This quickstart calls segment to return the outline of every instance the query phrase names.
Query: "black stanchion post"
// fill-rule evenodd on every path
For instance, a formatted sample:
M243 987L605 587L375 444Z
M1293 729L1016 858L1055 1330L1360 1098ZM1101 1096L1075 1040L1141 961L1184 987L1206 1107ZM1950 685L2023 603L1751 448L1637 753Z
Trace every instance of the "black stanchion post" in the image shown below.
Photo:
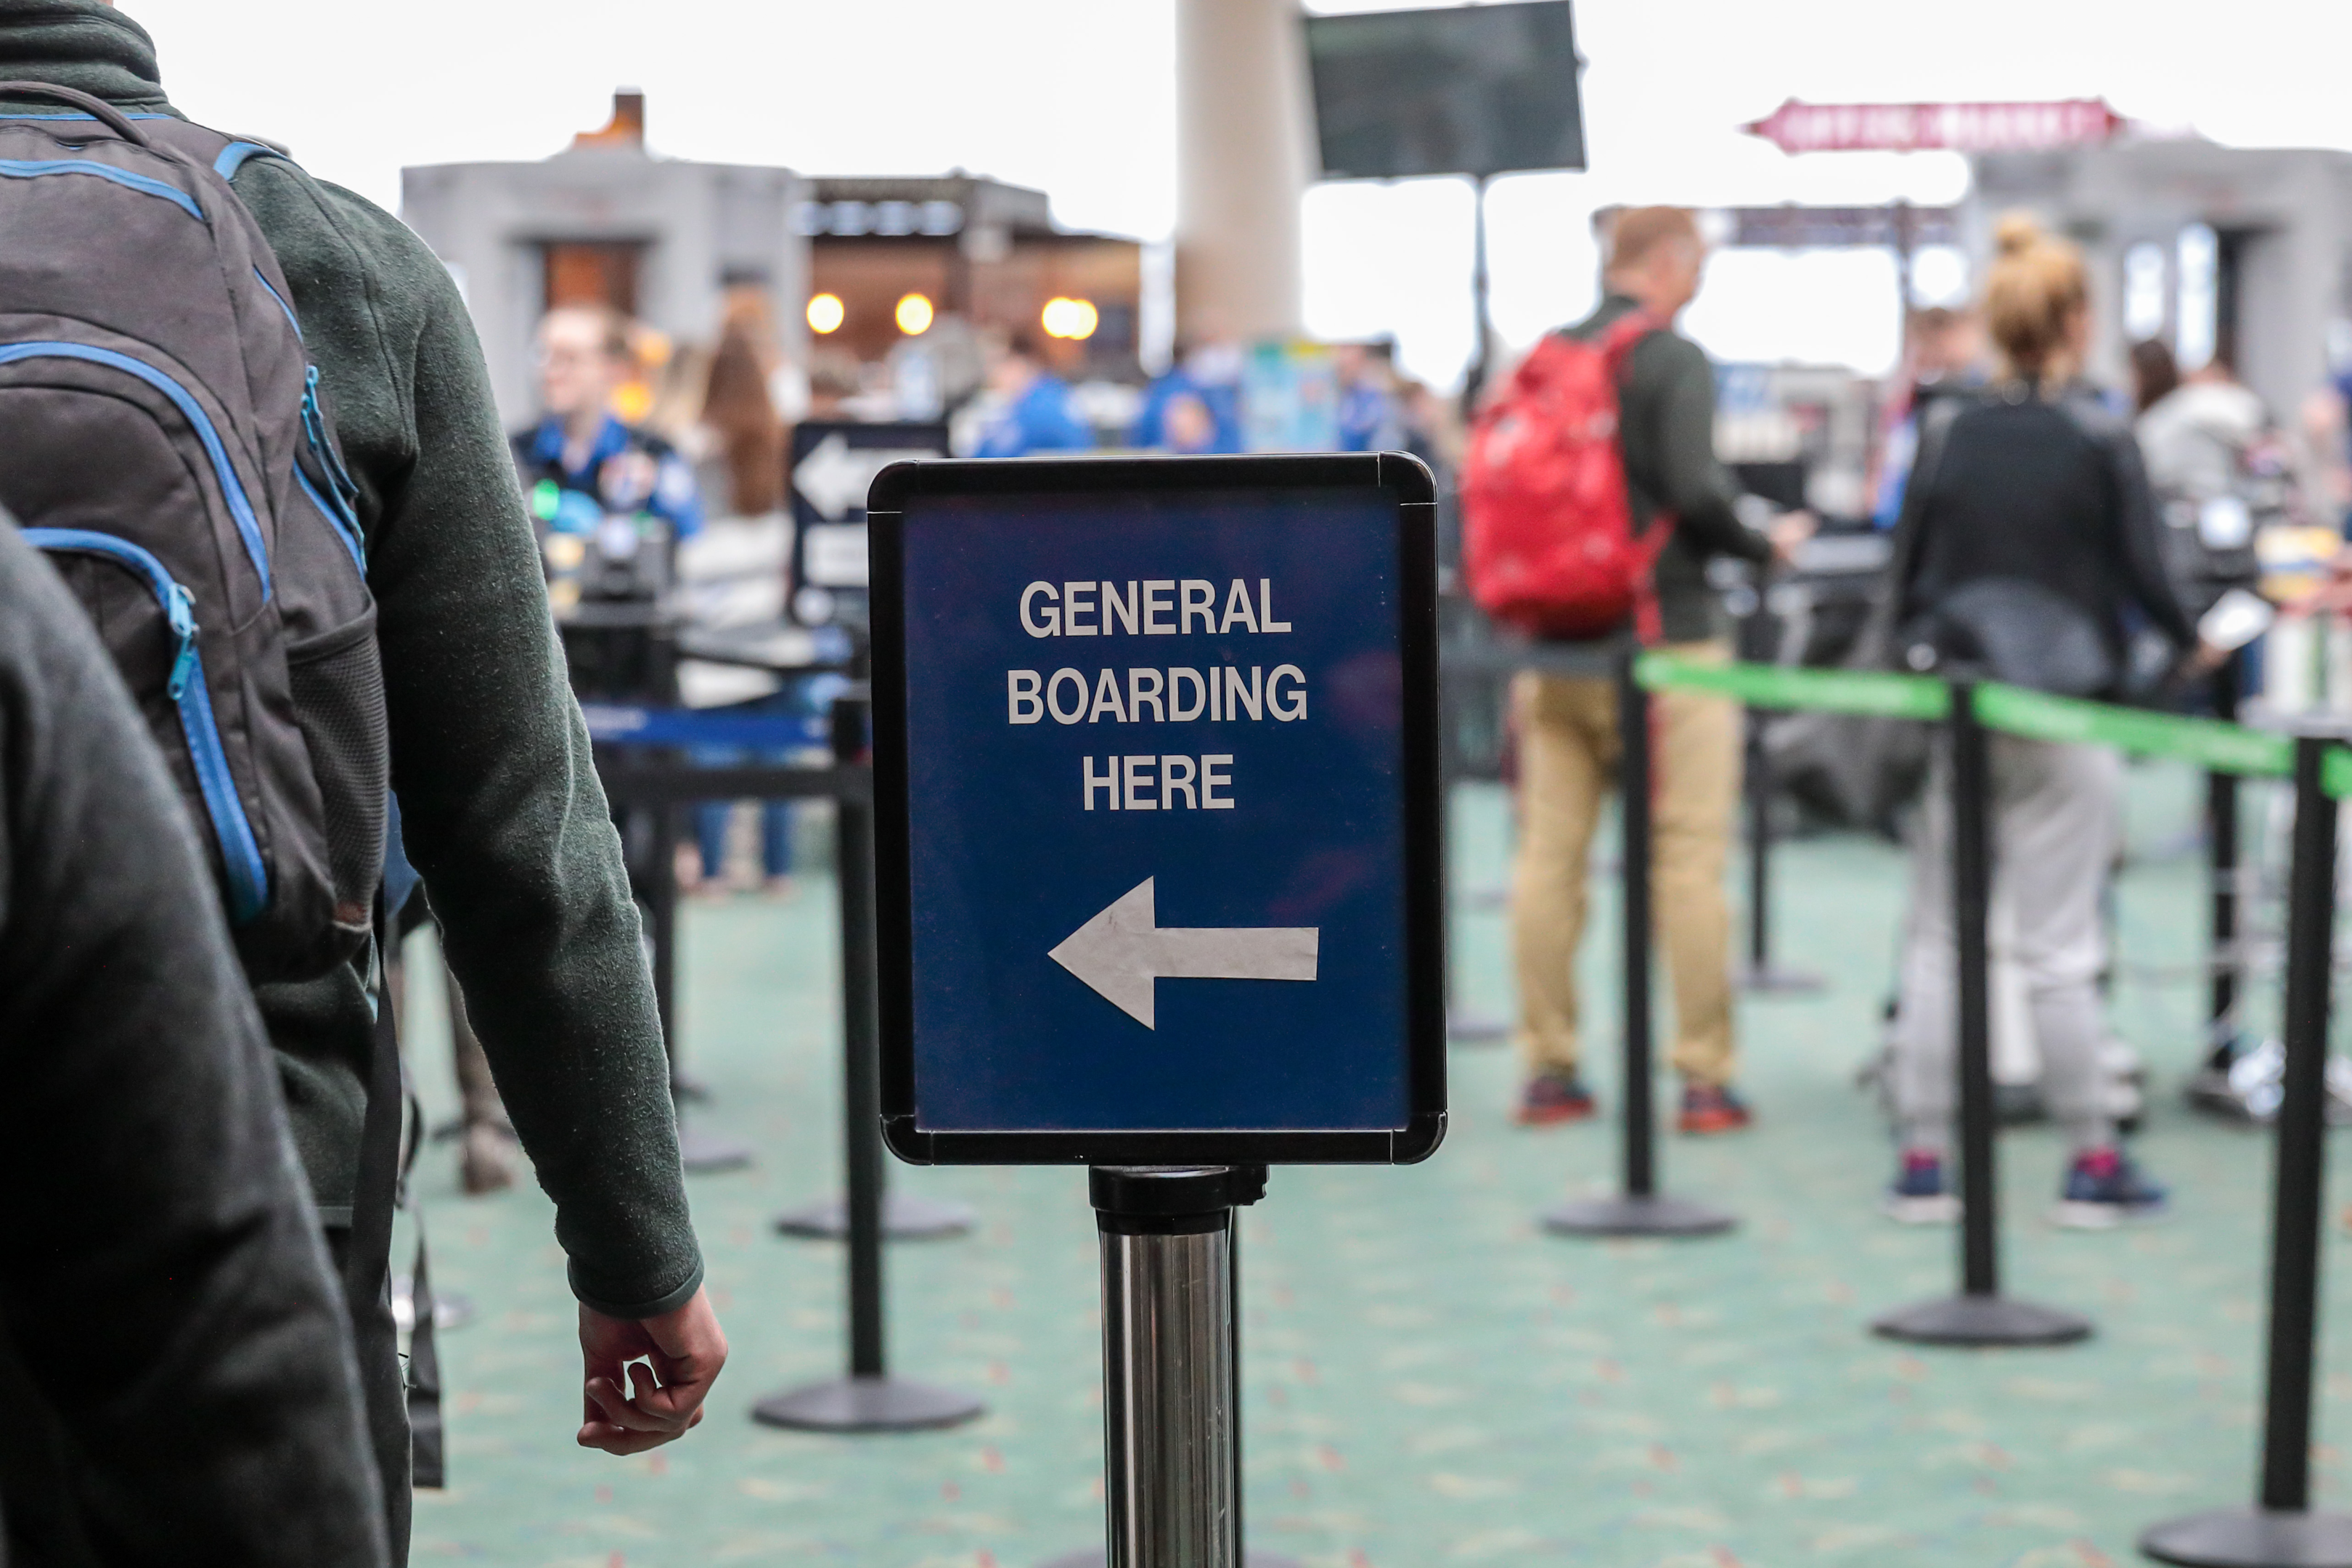
M840 888L845 1019L845 1106L856 1100L860 1083L871 1084L875 1058L875 997L878 983L874 962L872 898L873 816L870 799L854 801L845 796L837 803L836 871ZM967 1205L890 1194L885 1180L878 1132L867 1117L866 1133L859 1133L855 1111L845 1155L850 1162L849 1187L855 1189L859 1167L854 1139L864 1135L875 1141L871 1177L881 1194L879 1228L883 1239L939 1239L966 1235L978 1221ZM776 1215L772 1223L778 1233L806 1239L839 1240L852 1236L852 1196L836 1196L804 1205ZM868 704L863 697L845 697L832 710L832 751L844 764L867 753ZM867 1047L857 1047L859 1008L865 1009Z
M2233 1052L2239 972L2237 956L2239 849L2238 778L2234 774L2216 771L2208 775L2208 808L2211 885L2210 946L2213 958L2209 1015L2219 1065L2225 1068Z
M2155 1526L2141 1538L2141 1549L2156 1560L2201 1568L2352 1568L2352 1516L2310 1509L2309 1479L2326 1133L2326 1068L2335 914L2337 807L2323 787L2323 766L2333 738L2308 734L2297 738L2294 766L2295 809L2289 899L2285 988L2284 1095L2276 1121L2272 1281L2263 1441L2256 1506L2195 1515Z
M849 1365L847 1377L771 1396L756 1404L753 1415L765 1424L803 1429L860 1432L923 1430L955 1426L982 1414L982 1401L958 1391L892 1378L887 1371L883 1257L884 1153L880 1125L873 805L869 794L839 797L835 856L841 920L845 1047L844 1131L846 1189Z
M1739 980L1743 989L1760 994L1803 994L1821 992L1825 983L1818 973L1777 965L1772 959L1770 873L1772 841L1771 818L1773 783L1766 738L1769 716L1751 707L1745 714L1746 742L1744 777L1749 866L1748 954Z
M660 1026L668 1054L672 1094L682 1167L692 1173L711 1173L740 1169L753 1163L752 1150L741 1142L708 1133L691 1121L686 1111L688 1100L707 1096L687 1078L680 1068L677 1015L677 893L675 863L678 840L677 827L678 806L669 802L635 808L644 815L649 865L641 877L640 891L647 911L651 950L650 959Z
M2194 1106L2236 1117L2247 1116L2247 1103L2228 1079L2240 1047L2239 1007L2242 966L2240 941L2241 870L2240 858L2240 782L2234 773L2211 770L2207 776L2206 820L2210 890L2210 973L2208 1056L2204 1067L2189 1079L2188 1097ZM2243 653L2232 653L2213 677L2212 692L2216 716L2228 722L2237 720Z
M1990 1062L1990 960L1988 940L1991 871L1990 761L1987 736L1974 711L1974 683L1958 680L1951 687L1948 731L1953 900L1956 942L1958 1120L1961 1197L1960 1251L1961 1294L1902 1308L1875 1321L1873 1331L1885 1337L1925 1343L1959 1345L2042 1345L2070 1342L2088 1336L2092 1324L2079 1315L2000 1296L1999 1279L1995 1105Z
M1441 657L1441 741L1439 753L1441 767L1441 868L1445 918L1450 928L1456 910L1452 814L1454 783L1462 772L1459 701L1461 674L1449 682L1444 678ZM1446 979L1446 1037L1454 1044L1496 1044L1508 1035L1508 1026L1503 1018L1460 1001L1457 995L1454 957L1459 949L1448 934Z
M1614 1197L1574 1201L1546 1212L1541 1222L1549 1231L1571 1236L1697 1236L1727 1232L1738 1221L1726 1212L1656 1192L1651 958L1653 935L1651 704L1633 670L1640 648L1629 645L1617 668L1623 933L1623 1080L1622 1191Z

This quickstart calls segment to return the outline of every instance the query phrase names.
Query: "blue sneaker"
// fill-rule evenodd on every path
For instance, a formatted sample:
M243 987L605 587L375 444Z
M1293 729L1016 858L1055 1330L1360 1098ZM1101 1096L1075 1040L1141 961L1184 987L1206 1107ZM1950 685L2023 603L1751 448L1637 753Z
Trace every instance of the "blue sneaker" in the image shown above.
M2122 1151L2110 1147L2086 1151L2076 1157L2070 1167L2062 1194L2051 1215L2053 1223L2065 1228L2109 1229L2126 1220L2154 1218L2167 1212L2168 1190L2145 1174Z
M1883 1198L1883 1210L1896 1222L1916 1225L1949 1224L1958 1219L1962 1209L1958 1198L1949 1191L1939 1154L1930 1151L1913 1149L1903 1152L1897 1175Z

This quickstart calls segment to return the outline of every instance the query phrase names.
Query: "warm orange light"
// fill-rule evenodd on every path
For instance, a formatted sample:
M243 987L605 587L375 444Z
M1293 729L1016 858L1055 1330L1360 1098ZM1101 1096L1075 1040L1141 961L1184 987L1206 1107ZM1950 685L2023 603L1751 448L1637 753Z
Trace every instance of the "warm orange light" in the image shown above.
M933 323L935 312L931 301L922 293L909 293L899 300L895 310L895 320L899 331L909 336L920 335L929 330Z
M812 297L806 305L806 319L811 330L820 335L829 334L838 330L845 321L845 306L838 296L826 291Z
M1041 315L1041 325L1049 337L1080 342L1089 337L1097 331L1100 317L1096 307L1087 300L1060 297L1046 301Z

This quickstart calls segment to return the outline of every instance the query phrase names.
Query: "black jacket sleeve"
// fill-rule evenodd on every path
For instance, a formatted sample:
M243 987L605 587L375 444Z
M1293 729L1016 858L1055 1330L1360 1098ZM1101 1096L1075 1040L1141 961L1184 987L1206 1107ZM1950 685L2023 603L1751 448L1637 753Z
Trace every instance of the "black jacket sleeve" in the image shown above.
M7 1124L0 1147L0 1508L20 1560L182 1568L376 1568L386 1562L378 1484L365 1438L347 1323L287 1137L268 1048L184 811L132 703L75 603L14 527L0 520L0 1081Z
M1696 556L1727 555L1761 563L1770 558L1769 542L1739 521L1733 508L1740 489L1717 457L1715 447L1716 393L1713 370L1703 349L1672 332L1657 331L1634 347L1629 365L1628 402L1645 404L1647 417L1628 419L1628 475L1657 507L1674 517L1678 537Z

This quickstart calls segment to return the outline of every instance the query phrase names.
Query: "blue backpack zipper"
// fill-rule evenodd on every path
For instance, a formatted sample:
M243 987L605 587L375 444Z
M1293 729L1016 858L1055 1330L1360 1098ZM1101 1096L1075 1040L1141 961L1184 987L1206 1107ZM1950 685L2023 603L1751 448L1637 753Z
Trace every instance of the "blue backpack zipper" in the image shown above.
M99 177L146 195L173 202L200 222L204 219L203 211L193 197L167 182L91 159L48 159L45 160L0 160L0 177L26 178L68 175Z
M320 494L298 459L293 467L293 476L302 494L328 522L364 578L365 572L364 548L355 517L346 521L345 513Z
M363 577L366 570L364 541L356 509L358 488L337 456L326 431L323 412L318 398L319 370L313 365L307 367L306 384L301 405L301 418L306 439L329 483L329 496L321 496L297 458L294 476L304 494L334 526Z
M209 459L259 583L265 604L272 593L269 565L258 520L213 421L184 384L138 358L111 350L68 342L37 341L0 346L0 365L34 358L59 358L100 364L126 373L163 393L189 422Z
M355 537L360 530L355 508L359 494L357 485L342 463L326 432L324 415L318 397L320 373L315 365L308 366L301 414L306 437L328 476L331 487Z
M363 576L366 569L364 542L356 511L357 487L335 455L334 448L326 437L323 413L318 399L319 370L308 365L301 413L304 435L327 479L334 500L322 496L298 459L294 466L294 478L302 493L332 527ZM299 342L304 340L301 326L289 302L256 266L254 278L280 309Z
M177 710L206 809L226 868L232 922L242 926L260 913L268 898L267 871L223 748L197 646L193 596L151 552L118 536L86 530L32 528L22 531L26 541L44 551L90 554L108 558L141 575L163 609L178 647L166 689Z

